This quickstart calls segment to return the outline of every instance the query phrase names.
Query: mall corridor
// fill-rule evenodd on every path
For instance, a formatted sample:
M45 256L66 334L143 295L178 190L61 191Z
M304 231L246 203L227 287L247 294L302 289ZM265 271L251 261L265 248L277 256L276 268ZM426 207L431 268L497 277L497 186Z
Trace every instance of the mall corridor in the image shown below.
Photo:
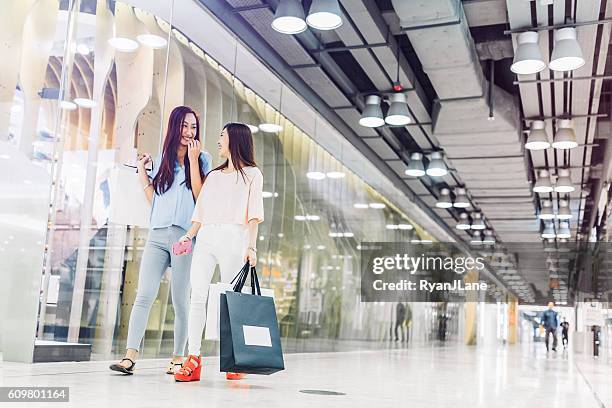
M612 408L612 226L612 69L612 0L0 0L0 407L200 408ZM65 401L39 401L65 392Z
M55 363L32 365L5 363L0 370L0 383L4 386L70 386L70 403L57 406L106 408L114 406L139 407L185 407L198 406L211 407L248 406L273 408L356 407L519 408L535 407L550 408L599 408L612 406L612 390L609 386L612 368L606 361L574 356L561 350L547 355L542 343L535 346L491 347L486 349L474 347L435 347L373 351L291 354L286 356L287 371L271 376L251 376L239 381L226 381L215 358L205 359L204 378L200 383L176 384L171 376L161 375L167 360L148 360L139 362L135 375L126 377L109 374L106 362L68 363ZM32 403L28 407L45 406ZM21 406L16 403L1 406Z

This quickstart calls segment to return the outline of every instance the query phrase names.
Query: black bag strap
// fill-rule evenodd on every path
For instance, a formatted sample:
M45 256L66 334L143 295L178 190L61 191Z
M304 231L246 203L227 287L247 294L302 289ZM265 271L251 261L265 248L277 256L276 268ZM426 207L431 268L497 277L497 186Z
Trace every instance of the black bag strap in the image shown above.
M234 293L235 292L241 292L246 282L249 272L249 263L247 262L241 269L231 282L232 283L236 282L233 288Z
M255 267L250 266L249 262L246 262L240 271L234 278L231 282L232 283L236 282L233 288L233 292L241 292L250 273L251 283L251 294L261 296L261 290L257 274Z
M251 267L251 290L253 295L258 294L256 295L261 296L261 291L256 269L255 267Z

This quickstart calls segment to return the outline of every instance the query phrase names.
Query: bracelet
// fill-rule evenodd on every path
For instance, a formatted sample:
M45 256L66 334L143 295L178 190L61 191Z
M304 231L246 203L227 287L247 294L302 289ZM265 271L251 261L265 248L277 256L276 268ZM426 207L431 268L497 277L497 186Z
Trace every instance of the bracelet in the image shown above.
M253 247L249 247L248 249L253 251L256 252L258 251L254 248Z
M143 190L145 190L149 187L152 186L152 183L148 183L144 188L143 186Z

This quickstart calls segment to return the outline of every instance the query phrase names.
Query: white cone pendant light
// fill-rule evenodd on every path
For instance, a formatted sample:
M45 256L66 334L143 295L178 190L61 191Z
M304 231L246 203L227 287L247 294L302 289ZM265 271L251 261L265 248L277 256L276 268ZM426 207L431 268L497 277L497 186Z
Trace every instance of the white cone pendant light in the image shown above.
M538 178L533 188L533 192L540 193L549 193L553 191L553 188L550 181L550 173L546 170L540 170Z
M331 30L340 27L342 24L342 20L340 8L337 0L313 0L306 20L307 24L312 27L319 30Z
M456 226L457 229L462 230L469 230L470 228L470 222L468 218L468 213L464 212L460 214L460 218Z
M448 172L446 165L443 160L443 156L441 152L432 152L430 156L430 161L426 171L427 175L435 177L440 177L445 176Z
M466 193L466 190L463 188L458 188L454 191L456 196L453 205L456 208L467 208L471 205Z
M474 245L479 245L483 244L483 241L482 236L480 231L476 231L473 235L471 240L470 243Z
M571 27L555 30L554 37L555 42L554 47L549 64L549 69L556 71L569 71L577 69L581 67L586 63L582 55L581 49L576 36L576 29Z
M542 208L540 212L539 217L541 220L549 220L554 219L555 216L552 210L552 203L548 200L544 200L542 203Z
M557 215L557 219L562 220L568 220L572 218L572 215L570 210L568 201L566 200L560 200L559 203L559 210Z
M424 169L423 160L423 155L417 152L413 152L410 157L408 168L405 170L405 174L409 176L416 177L420 177L426 174Z
M571 180L570 173L570 169L559 169L557 181L554 188L554 191L560 193L567 193L575 191L575 187Z
M487 230L484 231L484 236L482 242L484 244L495 244L496 241L492 230L487 229Z
M451 198L450 195L450 190L447 188L442 188L440 191L440 195L437 202L436 203L436 207L441 208L449 208L453 207L453 203Z
M511 67L511 71L517 74L534 74L543 70L547 66L543 60L538 43L538 32L525 32L518 35L517 42L517 47Z
M550 222L546 222L545 227L541 235L541 237L546 239L555 238L556 235L554 229L552 222L548 221Z
M402 93L395 93L390 96L391 105L387 114L385 118L385 122L390 125L397 126L403 126L409 124L411 120L407 104L406 94Z
M280 0L274 16L274 20L271 24L273 29L278 32L285 34L297 34L306 30L307 26L303 7L300 0Z
M359 121L359 125L366 127L378 127L384 125L385 122L383 118L382 110L380 106L381 98L377 95L370 95L366 97L366 105L362 113L362 115Z
M486 226L482 217L482 214L478 212L474 213L473 214L473 221L471 225L471 229L476 230L483 230L487 227Z
M548 136L545 129L545 122L540 120L534 120L531 125L530 130L527 141L524 148L531 150L543 150L548 148L551 146L548 140Z
M569 238L571 237L571 233L569 227L569 222L565 221L559 223L559 229L556 235L557 238Z
M558 149L570 149L574 148L578 146L572 120L568 119L561 119L558 123L558 128L553 141L552 147Z

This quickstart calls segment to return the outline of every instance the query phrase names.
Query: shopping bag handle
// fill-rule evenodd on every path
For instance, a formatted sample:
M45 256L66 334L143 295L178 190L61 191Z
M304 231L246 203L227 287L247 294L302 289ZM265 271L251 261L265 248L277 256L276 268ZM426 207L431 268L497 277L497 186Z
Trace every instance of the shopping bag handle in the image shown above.
M230 284L235 282L236 281L235 285L234 283L233 291L237 292L241 292L242 289L245 283L247 274L248 274L248 261L241 269L238 273L232 280Z
M232 279L231 283L236 282L233 288L233 292L241 292L244 286L250 273L251 281L251 294L261 296L261 291L259 282L257 274L255 267L250 266L249 262L246 262L245 264L236 276Z

